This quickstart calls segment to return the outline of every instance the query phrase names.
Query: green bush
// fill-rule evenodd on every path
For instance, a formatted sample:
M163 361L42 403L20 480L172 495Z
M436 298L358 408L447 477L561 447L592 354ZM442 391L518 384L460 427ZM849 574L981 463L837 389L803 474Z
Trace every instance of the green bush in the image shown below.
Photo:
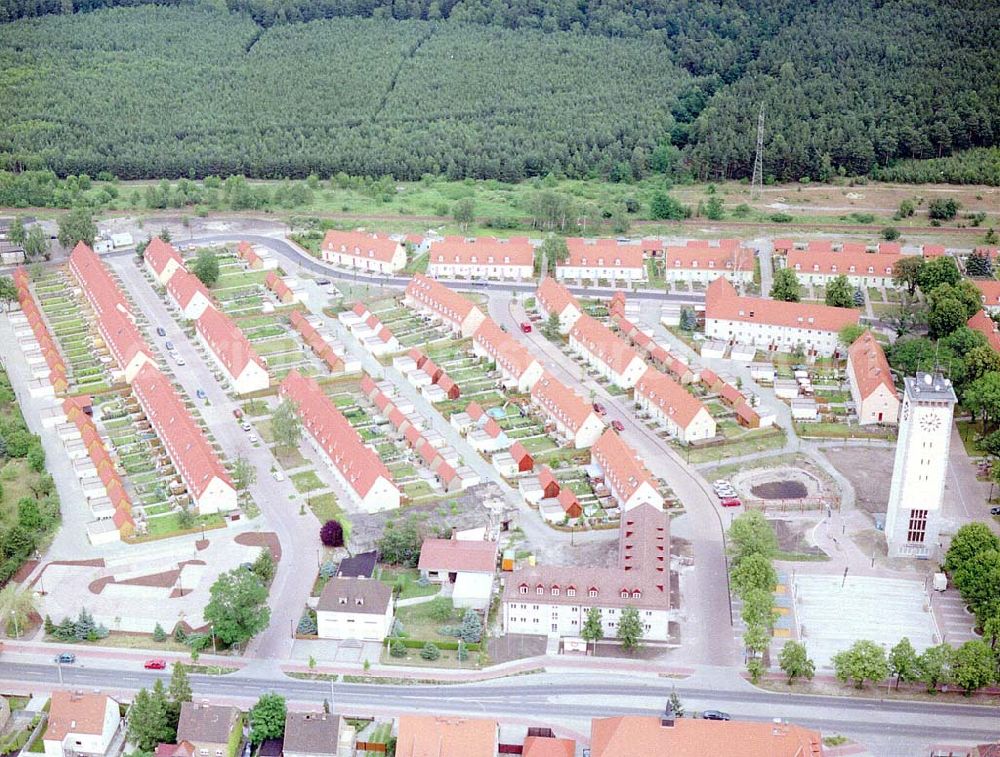
M427 642L421 650L420 655L424 660L433 661L439 659L440 655L440 650L433 642Z

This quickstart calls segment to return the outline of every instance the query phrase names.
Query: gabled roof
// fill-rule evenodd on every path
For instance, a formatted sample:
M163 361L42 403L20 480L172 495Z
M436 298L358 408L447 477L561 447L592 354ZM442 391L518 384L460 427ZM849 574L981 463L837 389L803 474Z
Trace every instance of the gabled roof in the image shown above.
M214 705L183 701L177 731L178 741L189 741L195 744L204 743L227 743L240 714L239 708L231 706Z
M362 497L366 496L376 482L380 479L392 482L391 475L377 454L368 447L347 420L324 393L314 378L305 377L294 368L281 383L280 396L290 398L296 405L304 426L313 436L350 486Z
M464 321L471 311L478 309L472 302L453 290L422 274L415 273L405 291L405 295L418 301L445 319L458 324Z
M286 715L284 732L283 751L291 753L301 753L313 755L336 755L338 751L338 734L341 718L338 714L322 712L294 712L288 711Z
M241 330L229 316L209 306L196 321L196 328L232 377L236 378L240 376L251 361L266 370L264 363Z
M203 433L171 384L160 370L151 363L146 363L138 372L132 384L133 390L147 417L167 448L170 456L185 482L196 498L200 497L215 477L231 486L228 474Z
M629 346L604 325L589 315L584 314L577 320L570 333L570 337L582 345L584 349L607 366L615 373L620 374L626 370L630 364L639 357L635 350Z
M80 693L56 689L52 694L47 726L43 740L62 741L68 734L101 735L108 703L110 699L107 695L95 693Z
M637 383L635 389L636 395L645 397L682 428L686 428L705 407L700 401L667 375L653 368L648 368Z
M807 249L791 249L787 255L787 267L802 273L816 272L827 275L854 274L882 276L892 276L893 265L899 260L899 254L882 251L875 253L867 252L865 246L845 243L840 251Z
M576 750L576 742L571 739L549 737L527 736L523 744L522 757L574 757Z
M643 247L636 244L622 244L613 239L595 239L569 238L565 240L569 251L569 258L562 263L557 264L557 267L596 267L619 268L641 268L643 264Z
M320 248L325 251L334 252L364 259L372 259L387 263L392 261L398 247L399 242L386 237L361 232L328 230Z
M398 738L396 744L396 757L497 757L498 723L493 720L438 716L404 715L399 718Z
M177 270L166 285L168 291L180 308L185 309L195 297L199 293L211 302L212 298L209 290L195 275L185 270Z
M754 297L740 297L734 287L723 277L719 277L709 284L706 290L706 319L712 319L764 324L817 331L838 331L846 325L855 325L859 322L860 312L852 308L840 308L823 305L780 301Z
M473 421L478 421L479 419L484 413L483 409L477 401L470 402L465 411Z
M508 451L512 458L517 462L519 462L526 457L530 459L531 455L520 441L515 441Z
M988 307L996 307L1000 306L1000 280L992 279L972 279L974 284L980 292L984 303Z
M475 342L495 360L497 365L519 379L536 361L529 350L514 337L500 328L491 318L486 318L478 328L473 338Z
M968 327L984 335L988 343L995 351L1000 352L1000 329L997 325L984 310L980 310L966 322Z
M295 295L292 290L288 285L276 272L272 271L267 274L265 281L265 285L282 301L287 297Z
M334 577L329 579L324 587L317 604L317 610L321 611L372 614L384 614L392 600L392 590L390 586L375 579L355 577Z
M158 237L154 237L149 242L144 252L144 258L154 270L158 276L162 274L167 264L170 260L174 260L180 268L184 267L183 259L173 246Z
M738 243L734 246L669 246L664 249L664 262L667 272L673 269L734 271L749 271L753 269L754 253L751 249L740 247Z
M546 276L542 281L537 290L536 297L539 303L547 313L561 314L566 308L572 306L582 313L582 309L574 295L564 286L551 276Z
M645 466L640 462L633 449L613 430L607 429L592 447L592 457L600 466L606 480L620 495L623 500L628 500L643 483L647 483L656 491L657 484Z
M79 242L74 248L69 257L70 268L83 288L84 293L97 314L101 315L108 310L116 308L130 313L130 306L124 295L98 255L85 243Z
M853 374L860 393L863 399L867 398L882 385L895 397L896 388L890 371L890 367L881 346L870 331L866 330L862 335L858 337L848 350L848 365Z
M490 237L481 237L469 239L462 237L447 237L431 246L429 257L429 262L457 265L501 265L534 266L534 249L527 239L512 239L503 241Z
M418 566L420 570L494 573L496 566L498 547L497 542L478 540L461 540L453 539L424 539L422 546Z
M531 389L531 397L543 410L546 414L567 427L574 433L581 428L591 415L595 415L591 403L585 400L573 390L546 371Z

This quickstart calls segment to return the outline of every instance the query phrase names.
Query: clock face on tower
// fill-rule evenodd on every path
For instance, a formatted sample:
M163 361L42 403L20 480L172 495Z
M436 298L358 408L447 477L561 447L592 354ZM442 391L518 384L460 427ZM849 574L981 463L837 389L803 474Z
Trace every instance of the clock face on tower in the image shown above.
M924 414L920 419L920 425L922 430L926 432L933 432L938 430L941 425L941 420L939 416L935 414Z
M909 416L910 406L908 402L905 402L903 406L902 419L904 421L909 421Z

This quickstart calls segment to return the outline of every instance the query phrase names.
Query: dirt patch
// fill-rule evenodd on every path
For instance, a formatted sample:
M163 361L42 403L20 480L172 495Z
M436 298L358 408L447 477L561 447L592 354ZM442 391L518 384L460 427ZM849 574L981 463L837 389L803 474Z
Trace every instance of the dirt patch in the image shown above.
M492 663L500 663L530 657L539 656L545 653L547 645L547 640L545 636L537 635L507 634L503 636L489 638L487 642L487 650Z
M18 569L12 577L11 581L17 584L24 582L39 563L37 560L28 560Z
M234 538L235 543L245 546L268 548L276 561L280 561L282 555L280 542L275 532L245 532L238 535Z
M826 447L823 451L827 458L841 474L845 476L854 488L857 508L870 513L884 513L887 507L889 491L887 472L892 470L894 461L895 452L894 448L884 447Z
M785 480L762 483L751 487L752 493L757 497L764 499L775 499L779 500L798 499L806 497L808 493L807 487L800 481Z
M206 539L201 539L195 542L195 546L197 551L202 551L208 548L209 544L210 544L210 540Z
M780 551L788 553L794 553L819 556L825 554L821 549L809 543L805 536L806 532L813 528L815 522L811 520L791 520L775 519L769 521L773 528L777 537Z
M108 584L114 583L114 578L111 576L104 576L90 583L88 587L89 591L94 594L100 594Z

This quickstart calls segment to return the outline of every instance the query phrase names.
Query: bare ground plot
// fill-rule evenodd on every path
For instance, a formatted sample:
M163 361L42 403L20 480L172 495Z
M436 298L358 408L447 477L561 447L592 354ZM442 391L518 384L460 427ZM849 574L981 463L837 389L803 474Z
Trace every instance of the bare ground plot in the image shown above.
M815 520L810 519L775 519L769 521L774 529L777 537L780 551L779 559L827 559L824 551L809 542L805 535L815 526Z
M825 447L824 451L827 457L840 473L846 477L855 490L856 504L858 508L870 513L884 513L887 507L889 491L888 472L892 471L895 452L893 448L873 447Z

